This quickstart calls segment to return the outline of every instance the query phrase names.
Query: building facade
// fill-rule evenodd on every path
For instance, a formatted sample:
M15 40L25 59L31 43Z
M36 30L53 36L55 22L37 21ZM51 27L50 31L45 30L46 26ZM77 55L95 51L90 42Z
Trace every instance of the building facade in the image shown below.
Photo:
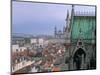
M88 69L95 69L96 67L96 17L95 12L93 13L89 12L91 13L87 12L89 13L85 12L81 13L75 13L73 4L72 7L71 16L67 18L67 24L68 24L66 28L66 47L67 53L65 62L68 64L69 64L69 70L73 70Z

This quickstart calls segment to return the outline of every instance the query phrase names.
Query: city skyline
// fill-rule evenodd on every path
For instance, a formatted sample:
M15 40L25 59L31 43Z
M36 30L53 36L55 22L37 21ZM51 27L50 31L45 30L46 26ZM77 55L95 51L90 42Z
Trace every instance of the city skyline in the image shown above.
M14 74L18 74L27 73L25 74L33 73L37 73L42 72L40 73L49 72L55 72L68 71L85 70L89 70L96 69L96 6L83 5L61 4L47 3L31 2L27 2L13 1L12 4L12 23L11 52L11 71L12 75Z

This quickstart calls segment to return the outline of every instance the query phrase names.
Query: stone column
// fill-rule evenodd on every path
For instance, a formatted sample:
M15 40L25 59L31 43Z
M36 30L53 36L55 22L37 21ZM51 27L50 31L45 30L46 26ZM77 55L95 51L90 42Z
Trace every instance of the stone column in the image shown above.
M76 64L77 63L73 62L73 70L76 70Z
M69 63L70 65L70 70L74 70L74 65L73 58L72 58Z
M82 53L82 58L81 65L81 69L84 69L84 63L85 65L84 60L84 55Z

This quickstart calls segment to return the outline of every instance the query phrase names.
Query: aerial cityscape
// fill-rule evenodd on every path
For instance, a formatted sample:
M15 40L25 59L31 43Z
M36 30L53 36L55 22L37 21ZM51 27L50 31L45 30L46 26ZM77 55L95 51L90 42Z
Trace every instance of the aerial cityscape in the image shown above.
M11 43L12 47L11 52L11 70L12 74L21 74L30 73L57 72L66 71L83 70L87 70L96 69L96 8L95 6L83 5L75 5L55 4L49 3L29 2L20 2L12 1L12 38Z

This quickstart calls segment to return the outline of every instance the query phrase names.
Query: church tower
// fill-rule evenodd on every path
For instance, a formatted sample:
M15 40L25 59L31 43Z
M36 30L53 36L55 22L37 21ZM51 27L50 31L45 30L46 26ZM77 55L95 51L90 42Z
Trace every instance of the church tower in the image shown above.
M54 32L54 36L56 39L57 35L57 29L55 25Z

